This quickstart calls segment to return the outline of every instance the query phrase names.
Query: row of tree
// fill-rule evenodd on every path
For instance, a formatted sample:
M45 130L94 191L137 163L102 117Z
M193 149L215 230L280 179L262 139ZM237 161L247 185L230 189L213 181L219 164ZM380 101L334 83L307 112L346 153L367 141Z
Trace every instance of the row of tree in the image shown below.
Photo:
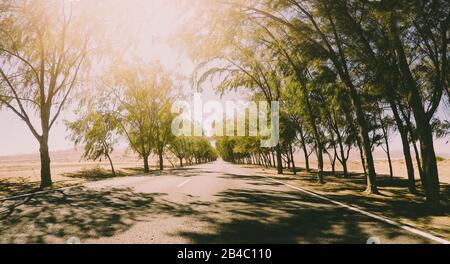
M218 90L244 88L251 89L268 101L281 101L285 131L289 136L274 149L278 172L283 173L283 156L287 156L286 145L298 145L303 149L306 161L313 151L318 161L318 180L324 183L324 159L327 154L334 165L338 159L344 169L344 175L348 176L347 162L351 148L358 148L367 178L367 194L378 194L376 171L373 152L378 145L384 148L390 161L390 140L395 130L401 135L410 191L416 193L413 156L417 159L422 186L430 209L438 210L440 202L440 188L436 154L434 144L436 136L449 137L449 121L444 119L450 102L449 73L449 45L450 5L446 0L380 1L338 0L278 0L274 1L258 0L211 1L209 5L199 7L202 11L197 16L197 22L185 35L186 43L190 45L189 54L199 62L197 73L199 85L206 80L219 80ZM269 156L252 147L239 140L226 141L221 147L226 159L250 158L249 154L262 155L269 162ZM236 143L235 156L228 157L227 148ZM412 155L411 146L417 154Z
M94 160L106 158L110 163L113 174L115 174L111 153L119 142L121 138L125 138L131 150L143 160L144 173L150 172L149 160L152 154L158 158L159 170L164 170L164 161L167 160L172 163L172 158L178 159L180 166L211 162L217 160L217 154L208 139L201 137L176 137L172 132L172 125L175 116L171 111L172 106L175 101L178 88L174 83L172 75L156 62L151 65L140 63L129 64L122 62L119 67L114 67L96 83L96 88L85 92L77 112L78 120L66 123L71 133L71 138L75 143L84 145L84 158Z

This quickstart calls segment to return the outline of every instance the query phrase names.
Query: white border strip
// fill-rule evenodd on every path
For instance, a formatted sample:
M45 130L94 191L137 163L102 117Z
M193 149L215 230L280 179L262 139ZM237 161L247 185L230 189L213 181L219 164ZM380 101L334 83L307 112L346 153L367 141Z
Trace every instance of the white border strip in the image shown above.
M380 216L374 214L352 206L342 203L326 197L298 187L279 181L266 177L269 180L276 183L282 184L312 196L329 202L359 213L380 221L397 227L419 236L426 238L441 244L450 244L450 241L440 238L429 233L427 233L411 227Z

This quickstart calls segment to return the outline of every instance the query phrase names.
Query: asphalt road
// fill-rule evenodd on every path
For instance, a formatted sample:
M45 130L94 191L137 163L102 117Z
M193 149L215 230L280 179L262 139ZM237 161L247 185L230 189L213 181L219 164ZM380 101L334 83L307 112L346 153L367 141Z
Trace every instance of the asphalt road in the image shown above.
M219 161L214 163L176 170L164 175L119 178L90 183L83 187L2 203L3 210L0 214L0 243L64 243L68 241L86 243L299 243L366 243L370 237L376 237L383 243L433 243L433 241L335 204L323 200L259 175L253 169L242 166L237 166Z

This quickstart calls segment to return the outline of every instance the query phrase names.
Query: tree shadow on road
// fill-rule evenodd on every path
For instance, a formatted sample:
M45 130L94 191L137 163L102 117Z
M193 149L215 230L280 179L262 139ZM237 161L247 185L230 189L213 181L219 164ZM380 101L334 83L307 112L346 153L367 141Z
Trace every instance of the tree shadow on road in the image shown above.
M431 214L427 208L425 202L425 198L421 191L420 184L417 180L417 186L420 193L412 194L408 191L408 180L403 178L397 177L391 179L389 175L377 175L377 184L381 195L368 195L364 193L366 186L366 177L362 174L351 174L349 178L344 178L338 173L334 174L329 172L325 178L326 184L318 184L315 173L306 173L298 174L294 179L290 176L280 179L281 181L313 191L319 192L327 197L337 201L356 206L365 210L371 212L393 219L400 221L405 221L420 229L423 229L442 237L450 237L450 229L448 225L450 217L450 204L448 203L450 196L450 185L446 184L441 184L441 197L442 205L441 212Z
M386 224L379 223L367 217L321 201L313 197L296 192L291 192L271 190L259 190L251 188L249 189L234 189L223 192L218 195L217 208L213 211L209 211L207 215L197 216L202 222L210 223L210 229L206 232L183 231L176 234L188 238L195 243L208 243L255 244L278 243L286 244L301 243L348 243L361 244L366 243L368 238L377 235L391 239L404 239L404 233L395 228L387 228ZM417 237L417 241L425 243L430 242Z

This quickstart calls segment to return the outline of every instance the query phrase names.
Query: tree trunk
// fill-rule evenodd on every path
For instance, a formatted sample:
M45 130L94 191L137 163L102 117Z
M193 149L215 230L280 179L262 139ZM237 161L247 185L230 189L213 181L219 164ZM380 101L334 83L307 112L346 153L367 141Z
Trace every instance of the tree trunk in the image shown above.
M367 179L367 186L366 193L371 194L379 194L377 187L376 180L376 173L372 151L372 147L370 141L369 135L369 131L363 110L358 96L354 90L351 94L353 94L354 99L353 99L356 110L358 123L359 124L361 141L364 153L366 165Z
M277 155L274 153L277 151L272 151L271 154L273 165L274 168L277 168Z
M415 177L414 168L412 160L409 142L408 137L408 133L403 128L400 132L401 137L403 146L403 151L405 160L406 168L407 166L408 182L408 188L411 194L412 193L416 193L416 188Z
M434 148L432 129L429 124L422 124L422 128L419 133L421 143L422 163L422 167L425 178L426 185L425 192L426 195L428 208L432 211L438 211L440 206L440 186L436 156Z
M321 146L318 146L316 152L318 160L318 174L317 172L318 181L320 184L324 184L325 183L324 178L324 164L323 155L323 151Z
M389 144L387 139L386 141L387 155L388 159L390 174L390 180L392 181L394 177L393 170L392 160L391 157Z
M424 180L425 186L425 191L427 206L431 212L438 211L440 206L440 186L439 179L436 156L434 148L433 133L430 123L431 115L425 111L418 85L410 69L410 66L407 59L397 26L396 14L392 13L389 18L390 25L389 32L390 39L393 43L393 47L395 48L398 66L406 85L409 91L407 96L416 122L421 148L423 175L421 176Z
M145 156L143 157L144 165L144 173L150 173L149 158L149 156Z
M115 178L116 175L115 169L113 163L113 162L109 154L106 154L106 156L109 161L112 173Z
M332 174L335 175L336 175L336 167L337 153L337 149L335 145L333 146L334 152L332 158L330 158L331 163L332 167Z
M286 154L286 159L287 167L290 172L291 169L291 160L290 155L287 151L285 154Z
M348 89L354 111L356 115L356 119L359 129L359 141L358 143L363 152L364 153L360 155L365 158L364 165L367 181L367 185L366 194L378 194L376 179L376 173L372 151L371 141L369 135L370 130L369 129L360 96L357 89L354 85L352 81L350 76L347 71L340 71L339 75L341 76ZM349 123L353 120L348 119ZM349 117L349 114L346 115Z
M361 141L361 139L357 132L357 128L353 125L353 121L354 119L351 113L350 109L346 110L348 111L344 111L345 113L346 118L350 126L352 132L355 136L356 141L357 145L360 155L361 162L365 177L367 178L368 172L367 174L366 165L364 154L364 153Z
M307 172L311 172L311 169L309 161L309 156L306 150L305 157L305 168Z
M306 141L303 129L301 126L299 130L300 134L300 138L304 155L305 161L305 165L307 173L308 172L310 172L310 168L309 159L308 151L306 143Z
M289 149L291 157L292 164L293 174L296 175L297 175L297 172L295 162L294 154L292 144L291 144Z
M40 187L41 189L48 188L52 186L51 171L51 161L49 153L48 142L48 136L44 136L40 143L40 151L41 171L41 183Z
M348 178L349 176L348 174L347 159L345 155L344 145L342 139L342 138L339 133L337 135L339 147L340 154L341 156L341 160L339 160L343 168L343 176L344 178Z
M403 122L398 111L397 107L393 101L390 102L390 103L399 132L401 137L403 148L403 152L405 160L405 164L407 169L408 181L408 188L410 193L416 193L415 175L410 148L410 146L408 136L408 131Z
M420 155L416 142L412 142L413 147L415 154L416 161L422 186L425 191L426 187L426 182L424 174L422 167L422 162L420 156Z
M276 157L277 169L277 173L279 174L283 174L283 170L282 157L281 147L279 144L276 148Z
M394 177L393 173L393 169L391 155L390 150L389 139L387 129L386 127L383 127L383 135L385 140L386 150L386 152L388 160L390 175L390 180L392 181ZM381 125L383 126L383 124Z
M372 151L369 140L368 133L362 129L362 133L365 138L363 141L363 146L366 160L366 164L367 168L366 167L367 175L367 186L366 193L371 194L379 194L376 182L376 174L373 156Z
M347 163L347 159L344 159L342 162L343 172L344 178L349 178L348 167Z
M158 151L159 161L159 167L160 171L163 171L164 169L164 164L163 151Z
M180 163L180 167L183 167L183 158L179 158Z
M358 140L357 138L357 143L360 155L360 157L364 173L364 174L367 179L367 175L366 164L363 150L360 139L359 140L359 136L357 136Z

